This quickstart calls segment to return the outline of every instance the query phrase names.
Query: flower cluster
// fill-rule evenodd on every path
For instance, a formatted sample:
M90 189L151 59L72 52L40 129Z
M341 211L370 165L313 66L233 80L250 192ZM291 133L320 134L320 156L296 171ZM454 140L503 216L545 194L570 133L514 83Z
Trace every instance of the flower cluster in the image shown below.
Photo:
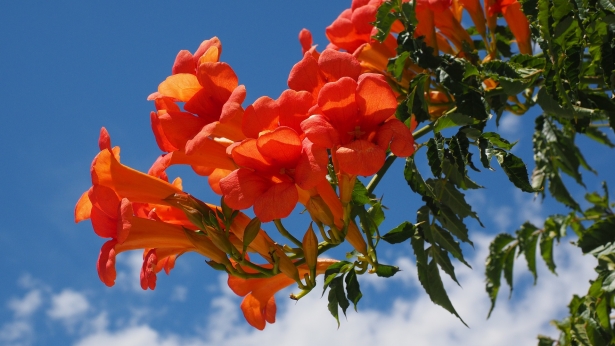
M315 277L338 261L318 258L323 252L346 241L354 248L359 267L376 266L371 240L360 231L351 208L352 196L358 176L369 177L378 173L388 157L409 157L415 152L413 133L416 121L403 122L396 117L400 92L420 70L410 62L400 79L392 78L387 69L388 60L397 54L397 34L405 28L397 21L382 42L373 39L376 13L383 0L354 0L351 7L343 12L325 31L332 44L320 52L313 46L310 32L304 29L299 36L304 55L289 72L286 89L275 99L265 96L244 107L246 89L230 65L221 60L222 44L216 37L203 42L194 53L184 50L179 52L172 67L172 72L149 97L156 109L150 116L152 130L162 154L145 174L120 164L119 147L112 148L109 135L103 127L99 141L100 151L91 165L92 186L78 201L75 212L76 222L90 218L95 234L107 239L100 251L97 267L101 281L110 287L116 282L115 259L120 252L143 249L143 264L140 281L143 289L155 289L157 273L164 269L168 275L179 255L192 251L207 257L211 266L229 274L229 288L244 298L241 308L248 322L258 330L275 321L275 292L295 283L303 291L294 297L298 299L315 286ZM478 32L487 40L485 25L492 30L496 13L503 12L506 20L517 21L511 28L523 53L530 50L529 37L518 17L519 5L516 1L487 1L487 18L476 0L423 0L416 3L417 26L415 33L437 52L461 55L475 44L461 24L461 10L465 9L474 21ZM171 165L189 165L196 174L207 177L211 189L221 196L221 206L207 204L184 192L180 178L170 183L166 171ZM282 223L298 205L308 211L322 238L320 243L311 225L303 228L300 241L296 230L288 231ZM425 96L434 101L429 113L437 117L448 109L449 96L438 90L428 90ZM278 243L260 227L272 221L277 231L296 247ZM251 209L256 217L251 219L241 211Z

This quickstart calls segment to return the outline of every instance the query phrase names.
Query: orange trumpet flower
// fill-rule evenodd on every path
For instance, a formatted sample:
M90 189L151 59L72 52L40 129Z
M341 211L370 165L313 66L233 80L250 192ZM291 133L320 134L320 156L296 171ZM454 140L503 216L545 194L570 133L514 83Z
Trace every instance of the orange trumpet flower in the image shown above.
M295 280L283 274L279 274L269 278L257 279L245 279L232 276L229 275L228 284L235 294L245 297L242 302L240 307L248 323L259 330L263 330L268 322L271 324L275 322L276 306L274 295L279 291L295 283ZM338 262L337 260L325 259L318 259L316 270L317 275L323 274L330 265ZM307 265L302 265L297 268L301 277L309 272Z

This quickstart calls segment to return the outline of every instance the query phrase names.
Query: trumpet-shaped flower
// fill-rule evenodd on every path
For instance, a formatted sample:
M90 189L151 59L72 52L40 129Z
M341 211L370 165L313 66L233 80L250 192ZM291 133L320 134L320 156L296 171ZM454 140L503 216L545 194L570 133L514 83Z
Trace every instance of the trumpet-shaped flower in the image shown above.
M379 6L384 0L353 0L350 9L344 10L332 24L326 28L326 35L332 44L332 48L343 49L348 52L352 53L360 46L365 43L370 42L373 27L373 23L376 19L376 14Z
M291 127L281 126L274 130L261 132L257 139L247 139L232 148L232 155L235 163L241 167L220 180L220 188L226 204L235 209L244 209L253 206L255 214L264 222L285 217L291 213L299 199L297 185L303 189L311 189L325 178L328 156L324 148L314 148L311 142L307 139L301 140L300 136Z
M259 330L263 330L267 323L274 323L276 312L275 293L295 283L296 281L284 274L279 274L269 278L255 279L245 279L229 275L228 284L235 294L245 297L242 302L240 307L248 323ZM316 270L317 275L323 274L330 265L336 263L336 260L326 259L318 259ZM300 277L310 272L306 265L302 265L298 267Z
M515 37L519 50L523 54L532 54L532 50L529 23L527 18L521 9L521 4L516 0L485 0L485 6L487 9L488 17L487 19L488 25L491 31L495 31L497 14L502 13L511 31Z
M306 135L314 144L331 149L335 156L334 161L339 171L354 175L361 175L368 176L376 173L384 163L386 151L389 147L394 154L403 157L412 155L414 151L414 143L412 135L409 129L397 119L393 118L397 105L396 97L384 78L380 75L372 74L362 74L357 82L350 78L346 77L324 86L319 94L318 103L321 113L311 116L300 124Z

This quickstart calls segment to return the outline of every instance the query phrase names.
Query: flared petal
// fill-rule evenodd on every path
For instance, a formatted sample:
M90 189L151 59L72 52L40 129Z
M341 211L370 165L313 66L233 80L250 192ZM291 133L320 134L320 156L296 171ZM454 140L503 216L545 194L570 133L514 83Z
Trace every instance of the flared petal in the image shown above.
M293 168L296 166L302 151L302 145L301 140L295 131L292 128L281 126L272 131L261 134L256 141L256 145L259 151L269 163L278 167L289 168ZM238 151L239 147L237 147L234 151Z
M369 73L361 75L357 88L356 98L359 111L363 117L361 122L361 131L370 132L380 124L395 114L397 106L397 100L395 95L383 75Z
M159 86L157 91L164 96L170 97L182 102L187 102L199 91L203 88L194 74L184 73L168 76Z
M321 54L318 61L318 66L328 82L334 82L344 77L350 77L356 81L361 73L361 67L359 61L352 55L348 53L330 49L326 49Z
M182 193L182 191L169 183L141 172L120 164L110 150L103 150L98 154L92 167L92 181L94 185L101 185L113 189L117 194L134 202L165 204L161 201L175 193Z
M82 194L75 207L75 222L77 223L84 220L89 219L91 214L92 204L88 196L90 189Z
M318 97L318 105L331 124L337 131L340 136L342 144L352 137L352 133L358 124L358 107L355 94L357 86L357 82L350 77L345 77L335 82L326 84L321 90Z
M281 182L273 185L266 191L256 198L254 205L254 213L263 222L268 222L277 219L281 219L287 217L295 207L298 201L298 194L296 184L289 182Z
M294 179L295 182L301 189L308 190L314 187L324 180L326 180L326 176L328 172L327 167L329 160L329 156L325 147L315 145L306 137L302 142L302 151L301 156L295 170Z
M391 119L381 126L378 130L377 137L376 139L379 146L385 150L390 146L390 149L392 153L399 157L407 157L412 155L415 151L414 144L414 139L409 128L403 123L397 119Z
M340 143L340 137L337 131L329 121L327 118L321 115L312 115L301 123L301 127L307 138L313 143L325 148L332 148Z
M224 202L230 207L237 210L241 210L251 207L259 196L269 189L271 182L255 174L249 169L241 168L234 171L224 178L219 181L220 189L224 197Z
M304 54L309 51L313 44L313 42L312 35L310 31L304 28L300 32L298 37L302 48L302 54Z
M238 145L233 148L232 153L233 160L238 166L262 172L267 172L275 169L261 152L258 145L258 140L250 138L243 141Z
M272 130L276 128L279 120L279 108L276 101L266 96L264 96L259 98L251 105L246 108L242 122L242 129L244 134L249 138L258 138L259 133L266 130Z
M296 131L299 135L303 132L300 125L302 121L308 118L310 114L309 112L315 102L315 100L310 92L304 91L297 91L290 89L286 89L280 96L277 101L279 108L279 125L289 127Z
M366 140L355 140L348 144L337 149L336 154L339 164L340 171L355 175L370 176L376 173L381 168L384 163L386 154L382 148Z
M318 95L318 93L326 81L324 77L320 72L320 69L318 65L318 60L311 54L308 51L299 62L294 65L290 72L287 83L289 88L298 91L306 91L312 94L315 99Z

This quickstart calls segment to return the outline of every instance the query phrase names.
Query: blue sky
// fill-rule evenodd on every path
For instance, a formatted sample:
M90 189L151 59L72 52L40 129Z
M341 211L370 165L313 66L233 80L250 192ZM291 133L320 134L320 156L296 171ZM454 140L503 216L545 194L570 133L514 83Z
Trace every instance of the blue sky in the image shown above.
M469 225L476 248L465 250L474 271L457 265L461 288L447 280L451 300L471 329L428 300L418 282L409 245L383 248L380 256L404 270L388 281L367 275L359 279L365 294L357 313L351 311L339 329L317 291L295 304L278 294L278 322L258 333L245 323L239 309L240 299L225 287L225 277L207 267L199 256L182 256L170 276L160 275L157 290L144 292L138 284L141 251L119 255L117 285L109 289L97 279L95 264L103 240L94 234L89 223L74 224L73 207L82 192L90 186L89 166L97 150L97 138L101 125L109 129L113 144L122 147L122 162L145 172L160 153L149 127L149 114L154 105L145 99L169 73L175 56L180 49L196 50L201 41L218 35L223 45L222 59L231 65L249 92L244 107L263 94L275 98L285 89L288 71L302 57L297 35L303 27L310 29L321 49L327 45L324 30L351 1L312 1L296 2L252 2L168 1L144 2L16 1L4 4L0 16L0 87L3 102L1 146L6 150L0 172L2 201L0 234L2 279L0 283L0 345L185 345L288 344L299 345L330 341L360 345L404 343L420 345L456 342L463 344L533 344L537 333L555 334L548 320L562 316L572 293L583 293L592 274L593 259L583 257L565 241L556 250L559 277L548 274L542 264L538 285L533 288L523 260L516 264L517 285L510 301L504 288L492 319L485 321L489 305L483 282L484 261L491 234L513 230L528 219L540 225L548 214L566 211L548 199L543 203L514 189L500 170L473 175L487 189L466 193L486 226ZM389 208L383 230L387 230L407 219L413 221L421 200L408 189L401 173L403 162L397 162L377 191ZM514 152L531 165L531 132L535 113L520 117L505 114L500 127L505 138L520 141ZM582 141L587 160L601 175L584 174L589 192L600 188L600 180L615 181L609 174L614 153L587 141ZM169 175L184 177L184 189L213 204L220 200L208 190L207 182L187 169L173 167ZM581 200L585 190L575 187L573 194Z

